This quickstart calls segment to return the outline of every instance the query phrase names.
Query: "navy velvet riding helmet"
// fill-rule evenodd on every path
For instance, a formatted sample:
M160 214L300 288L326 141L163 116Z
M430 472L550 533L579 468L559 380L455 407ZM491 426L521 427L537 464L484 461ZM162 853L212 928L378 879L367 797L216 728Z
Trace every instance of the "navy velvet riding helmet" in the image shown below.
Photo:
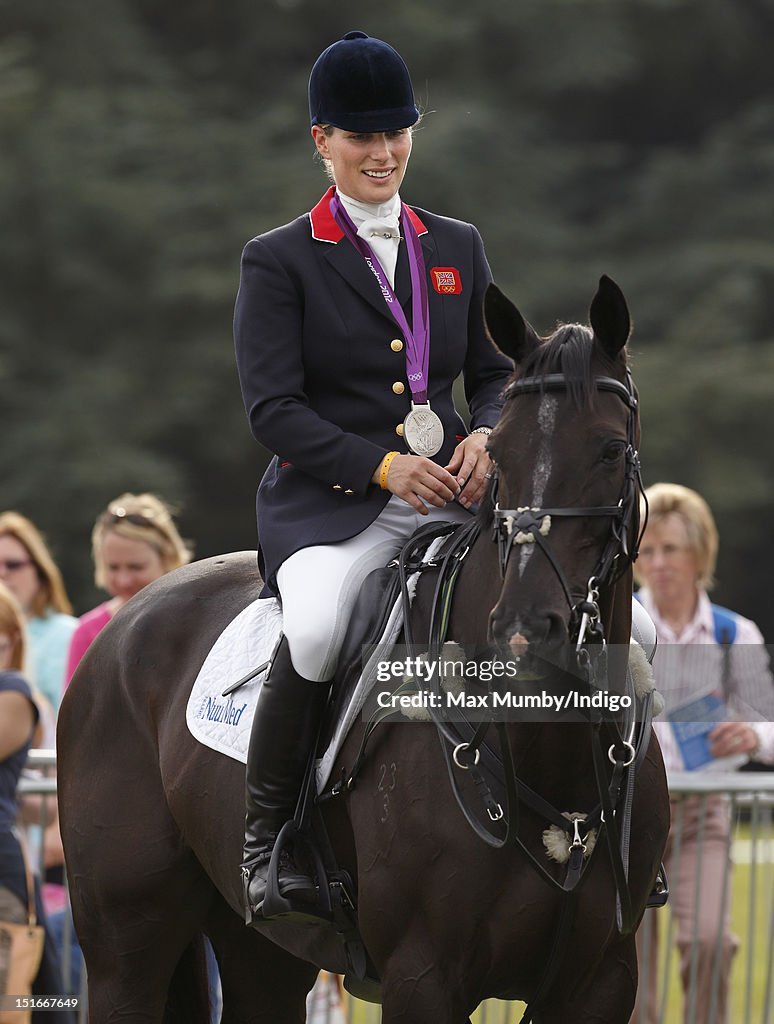
M360 31L352 31L323 51L313 66L309 81L309 103L311 124L329 124L348 131L361 132L380 132L410 127L419 119L409 72L405 62L393 47Z

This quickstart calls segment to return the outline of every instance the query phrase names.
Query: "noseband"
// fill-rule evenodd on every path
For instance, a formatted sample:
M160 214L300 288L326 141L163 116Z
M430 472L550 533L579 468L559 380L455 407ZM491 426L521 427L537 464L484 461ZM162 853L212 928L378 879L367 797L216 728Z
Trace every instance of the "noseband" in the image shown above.
M596 390L610 392L620 398L627 407L627 442L623 492L616 506L501 509L498 501L499 471L495 465L492 483L492 499L494 503L492 538L498 545L501 577L505 576L509 558L514 546L530 542L539 546L548 559L563 589L570 611L570 636L575 639L578 651L587 641L605 642L598 601L600 588L613 584L636 558L639 541L639 499L643 491L638 453L636 449L636 427L638 403L630 373L627 368L625 383L606 376L593 378ZM574 602L566 577L547 540L553 517L609 517L611 524L607 541L588 583L586 598ZM527 377L511 383L504 392L504 400L510 400L522 394L549 391L568 392L570 384L565 374L556 373L538 377ZM635 547L630 551L628 534L631 529Z

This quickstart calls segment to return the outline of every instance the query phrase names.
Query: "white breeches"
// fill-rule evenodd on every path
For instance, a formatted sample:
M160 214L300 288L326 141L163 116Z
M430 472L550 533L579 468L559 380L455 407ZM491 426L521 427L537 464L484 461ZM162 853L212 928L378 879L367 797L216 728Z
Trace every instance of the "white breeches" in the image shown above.
M442 509L429 506L429 515L423 516L397 496L392 496L379 517L361 533L345 541L303 548L286 559L277 572L277 580L283 607L283 626L295 670L309 681L327 681L333 676L355 602L366 576L373 570L387 564L400 550L403 544L418 527L434 521L468 522L471 515L453 502Z

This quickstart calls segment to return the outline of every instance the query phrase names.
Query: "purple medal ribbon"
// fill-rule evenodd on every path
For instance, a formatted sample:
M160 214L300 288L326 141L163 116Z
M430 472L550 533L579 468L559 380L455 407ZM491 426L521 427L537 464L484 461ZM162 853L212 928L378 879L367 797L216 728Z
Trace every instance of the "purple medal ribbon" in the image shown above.
M376 279L387 307L405 337L407 375L414 404L427 405L428 397L429 342L429 305L424 261L420 241L405 204L401 203L401 222L406 240L412 290L412 313L413 329L409 325L405 315L384 270L370 245L357 234L357 230L338 195L334 193L329 205L334 219L346 237L362 255Z

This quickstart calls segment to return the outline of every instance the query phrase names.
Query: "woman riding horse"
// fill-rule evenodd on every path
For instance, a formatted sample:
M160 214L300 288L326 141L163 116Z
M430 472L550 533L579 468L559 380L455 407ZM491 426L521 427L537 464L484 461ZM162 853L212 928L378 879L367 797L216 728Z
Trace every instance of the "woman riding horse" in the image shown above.
M360 32L350 32L319 55L309 79L310 131L333 184L311 213L249 241L244 251L235 316L235 339L243 398L254 437L275 454L257 493L259 562L268 590L282 598L284 638L262 688L249 749L246 779L247 812L243 872L248 921L262 913L270 857L279 829L290 818L356 596L368 572L388 562L421 523L434 520L467 521L492 472L485 444L501 408L500 394L512 368L486 337L482 316L483 297L491 276L479 234L472 225L406 206L398 195L412 149L412 127L420 119L407 66L391 45ZM314 898L314 883L286 858L280 863L279 886L282 894ZM468 432L454 406L452 384L462 372L473 428Z
M505 722L505 747L513 771L494 845L466 826L454 791L482 822L491 816L478 781L456 763L430 723L387 721L372 733L370 720L357 718L331 768L332 789L319 800L333 854L356 901L358 931L373 972L326 920L301 924L276 918L255 929L243 927L243 885L234 869L244 838L243 767L239 760L200 743L187 727L186 710L198 674L226 626L256 601L261 585L252 551L196 562L156 581L125 605L90 647L63 701L58 729L58 790L73 912L89 975L90 1020L95 1024L207 1022L206 998L196 988L202 932L215 947L223 986L223 1021L290 1024L303 1019L304 998L320 968L350 975L360 986L378 978L384 1024L463 1024L486 997L528 999L541 1024L629 1021L637 980L633 930L652 888L668 829L669 801L658 744L643 731L630 775L630 729L622 722ZM524 323L494 290L488 294L487 319L493 340L517 363L505 406L490 439L497 490L476 520L477 539L457 550L459 574L449 610L448 637L470 652L555 640L602 648L599 630L611 656L629 645L632 560L636 553L638 407L625 362L630 319L620 290L604 279L590 309L593 331L570 325L530 353ZM411 614L413 637L422 644L442 566L420 580ZM569 868L548 856L544 837L550 824L570 838L578 883L567 893ZM594 823L599 838L580 875L577 855ZM481 757L487 773L497 752L491 747Z

